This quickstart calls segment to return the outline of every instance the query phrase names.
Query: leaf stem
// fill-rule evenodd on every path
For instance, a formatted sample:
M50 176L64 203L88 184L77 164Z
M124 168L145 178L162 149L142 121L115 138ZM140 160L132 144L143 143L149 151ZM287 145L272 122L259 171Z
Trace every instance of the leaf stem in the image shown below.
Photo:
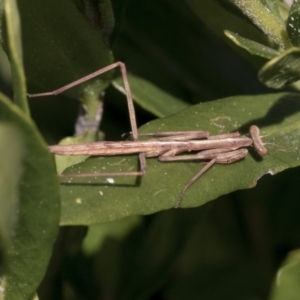
M16 1L4 1L5 18L6 22L7 30L7 41L9 56L11 64L12 75L14 96L15 103L22 109L27 116L31 115L30 114L28 103L26 95L26 91L25 76L23 67L21 39L20 20Z

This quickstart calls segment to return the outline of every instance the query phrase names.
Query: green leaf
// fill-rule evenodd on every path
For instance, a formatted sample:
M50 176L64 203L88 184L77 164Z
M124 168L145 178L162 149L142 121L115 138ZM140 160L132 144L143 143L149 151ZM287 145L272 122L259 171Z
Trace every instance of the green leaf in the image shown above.
M237 27L242 30L241 34L245 34L247 31L249 35L250 33L250 37L254 39L259 34L261 39L263 35L260 35L259 31L253 26L237 16L231 12L227 10L215 0L207 1L206 2L194 0L185 0L185 1L195 15L208 27L216 34L223 38L224 27L232 31L236 30Z
M277 0L262 0L262 2L272 13L277 19L278 21L282 20L281 24L284 25L284 23L282 17L280 13L280 9L279 8L280 2Z
M0 121L12 124L16 127L22 136L24 143L22 150L25 154L22 164L20 184L18 186L18 207L14 211L13 217L16 221L14 235L7 253L7 269L4 277L2 278L0 290L0 298L4 300L25 299L32 298L44 275L52 252L52 248L58 232L58 224L60 213L60 206L58 188L58 182L54 166L53 161L42 139L33 123L14 105L4 96L0 93ZM5 177L10 174L6 173L1 175ZM9 138L14 140L14 135Z
M24 154L24 143L23 138L17 128L8 123L0 122L0 187L1 185L0 194L0 245L4 245L6 249L10 243L16 221L16 216L15 211L17 210L19 197L19 182L22 171L22 161Z
M39 300L39 298L37 294L35 294L32 299L33 300Z
M300 287L299 283L300 279L300 250L295 250L290 252L287 258L284 262L280 269L278 270L276 278L274 281L270 299L273 300L295 300L300 299Z
M241 56L255 66L255 68L260 68L263 63L260 57L251 55L240 48L232 44L224 34L224 29L234 32L238 32L240 36L272 48L274 45L273 41L258 28L242 15L231 1L209 0L211 1L184 0L192 11L210 31L217 35L221 38Z
M281 88L287 85L294 83L300 79L300 48L291 48L268 62L262 67L258 74L259 80L269 87L276 88Z
M279 0L277 0L277 3L280 15L286 24L286 20L287 21L290 9L290 6L284 2L283 2Z
M112 63L113 57L110 48L105 42L105 38L99 29L95 28L76 6L73 1L46 0L45 1L33 0L19 1L19 7L22 23L23 48L25 71L28 83L28 89L30 93L44 92L51 91L91 73ZM108 85L113 72L108 72L102 76L93 79L67 91L67 95L83 102L88 112L88 117L94 120L95 112L97 109L99 96L101 92ZM108 10L110 6L106 6Z
M58 0L46 0L42 2L35 0L30 0L26 3L19 1L19 7L22 23L24 60L27 79L29 84L39 88L42 92L52 90L70 82L80 78L109 64L112 62L112 55L110 50L103 40L100 32L93 28L86 18L80 12L72 1L62 2ZM94 79L83 85L88 89L86 93L100 90L101 81L98 79ZM80 98L82 93L82 87L69 91L69 94L76 98Z
M20 28L20 20L16 0L4 0L4 7L6 26L6 31L2 28L1 32L6 35L2 37L2 42L5 42L8 49L8 55L10 59L12 75L13 82L14 98L16 104L29 116L29 109L27 100L26 95L26 90L25 77L23 68L22 53L21 39Z
M131 216L133 217L125 218L115 222L111 222L97 225L93 225L89 226L88 232L84 240L82 245L84 253L88 255L92 255L97 253L107 238L112 238L116 240L123 240L128 234L134 228L141 223L141 217L135 216Z
M113 32L115 24L115 20L114 13L111 1L109 0L99 0L101 1L97 1L98 9L98 11L101 16L101 26L103 27L102 32L106 34L104 35L108 35L107 39L107 43L110 36Z
M187 103L165 92L159 88L148 81L136 76L132 75L128 75L129 84L132 92L132 96L136 103L149 112L158 117L163 117L168 116L174 114L187 107L188 105ZM121 77L119 77L112 82L115 88L124 94L125 92L123 85L123 81Z
M76 144L83 143L95 142L96 141L103 140L103 134L100 132L93 131L89 131L81 135L73 137L67 137L60 141L60 145ZM59 174L63 172L66 168L78 163L86 159L89 156L85 156L81 155L82 156L55 156L55 160L57 169L57 171Z
M286 26L286 30L291 41L294 46L299 47L300 45L300 37L299 39L300 33L300 2L299 4L298 0L295 0L292 5L290 9L290 10Z
M243 160L230 165L216 165L189 188L184 197L182 207L194 207L202 205L220 196L236 190L253 187L258 179L265 174L275 174L288 168L298 166L300 162L298 146L300 98L298 94L271 94L271 95L231 97L217 101L192 106L171 117L156 120L141 127L140 132L148 132L178 130L209 130L211 134L215 134L238 130L246 134L251 124L256 124L261 127L264 142L271 143L268 147L270 153L260 160L250 149L250 154ZM116 177L112 180L107 177L71 179L63 179L61 184L62 206L61 225L95 224L119 219L132 215L149 214L174 207L185 184L189 180L203 167L199 162L180 162L166 163L160 162L155 158L147 159L147 174L141 178L129 177ZM137 156L120 156L118 157L103 157L87 159L85 162L68 169L68 173L127 171L137 169Z
M287 49L292 46L287 35L283 22L277 17L266 7L263 4L260 0L253 0L249 1L239 0L232 0L233 3L242 10L243 13L249 17L256 26L257 26L268 36L277 44L283 49Z
M263 57L267 59L271 59L279 55L281 53L271 48L256 42L240 36L236 33L226 30L224 32L226 36L230 39L238 46L248 51L249 53Z

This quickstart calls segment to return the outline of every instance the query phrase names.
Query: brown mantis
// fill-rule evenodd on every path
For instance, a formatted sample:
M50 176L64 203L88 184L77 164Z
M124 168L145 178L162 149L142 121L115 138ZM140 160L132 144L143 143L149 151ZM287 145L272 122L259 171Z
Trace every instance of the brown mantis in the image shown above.
M56 95L61 93L77 85L115 68L119 67L122 75L128 107L133 141L110 142L106 141L90 143L69 145L59 145L49 146L49 152L59 155L77 155L100 156L122 155L139 153L140 171L116 172L90 173L80 174L62 174L58 176L76 178L106 176L143 176L146 172L146 157L158 157L158 160L164 162L194 160L208 162L193 178L186 183L180 194L179 199L175 206L180 207L185 191L212 166L216 163L223 164L229 164L238 161L245 157L248 153L247 147L252 146L260 156L266 155L267 151L264 145L259 134L259 128L254 125L250 127L250 137L242 136L237 132L226 134L212 136L206 131L174 131L139 134L153 137L144 141L139 141L133 102L125 65L121 62L117 62L71 83L51 92L35 94L28 94L29 97L38 97ZM185 154L190 152L194 154Z

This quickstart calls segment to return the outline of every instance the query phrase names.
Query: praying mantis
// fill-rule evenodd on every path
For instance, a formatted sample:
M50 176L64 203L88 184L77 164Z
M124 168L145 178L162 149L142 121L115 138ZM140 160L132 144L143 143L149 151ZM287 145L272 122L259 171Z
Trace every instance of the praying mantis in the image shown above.
M129 114L131 129L132 141L125 141L113 142L105 141L89 143L69 145L54 145L48 147L50 152L57 155L77 155L100 156L124 155L137 153L139 157L139 163L140 167L138 171L118 172L85 173L75 174L60 174L59 177L70 177L75 178L109 176L143 176L146 172L146 158L151 157L157 157L160 162L187 161L192 160L208 162L198 173L185 184L180 194L177 202L174 208L180 208L184 194L189 187L215 164L231 164L244 158L248 153L247 147L253 147L259 156L263 156L267 154L267 150L261 139L259 128L255 125L251 126L249 131L250 137L241 135L237 132L211 136L208 131L165 131L150 133L139 134L137 128L135 112L125 64L121 62L117 62L53 91L49 92L34 94L28 94L29 98L58 95L71 88L89 80L111 70L119 67L122 75ZM147 140L140 141L138 137L142 135L151 137Z

